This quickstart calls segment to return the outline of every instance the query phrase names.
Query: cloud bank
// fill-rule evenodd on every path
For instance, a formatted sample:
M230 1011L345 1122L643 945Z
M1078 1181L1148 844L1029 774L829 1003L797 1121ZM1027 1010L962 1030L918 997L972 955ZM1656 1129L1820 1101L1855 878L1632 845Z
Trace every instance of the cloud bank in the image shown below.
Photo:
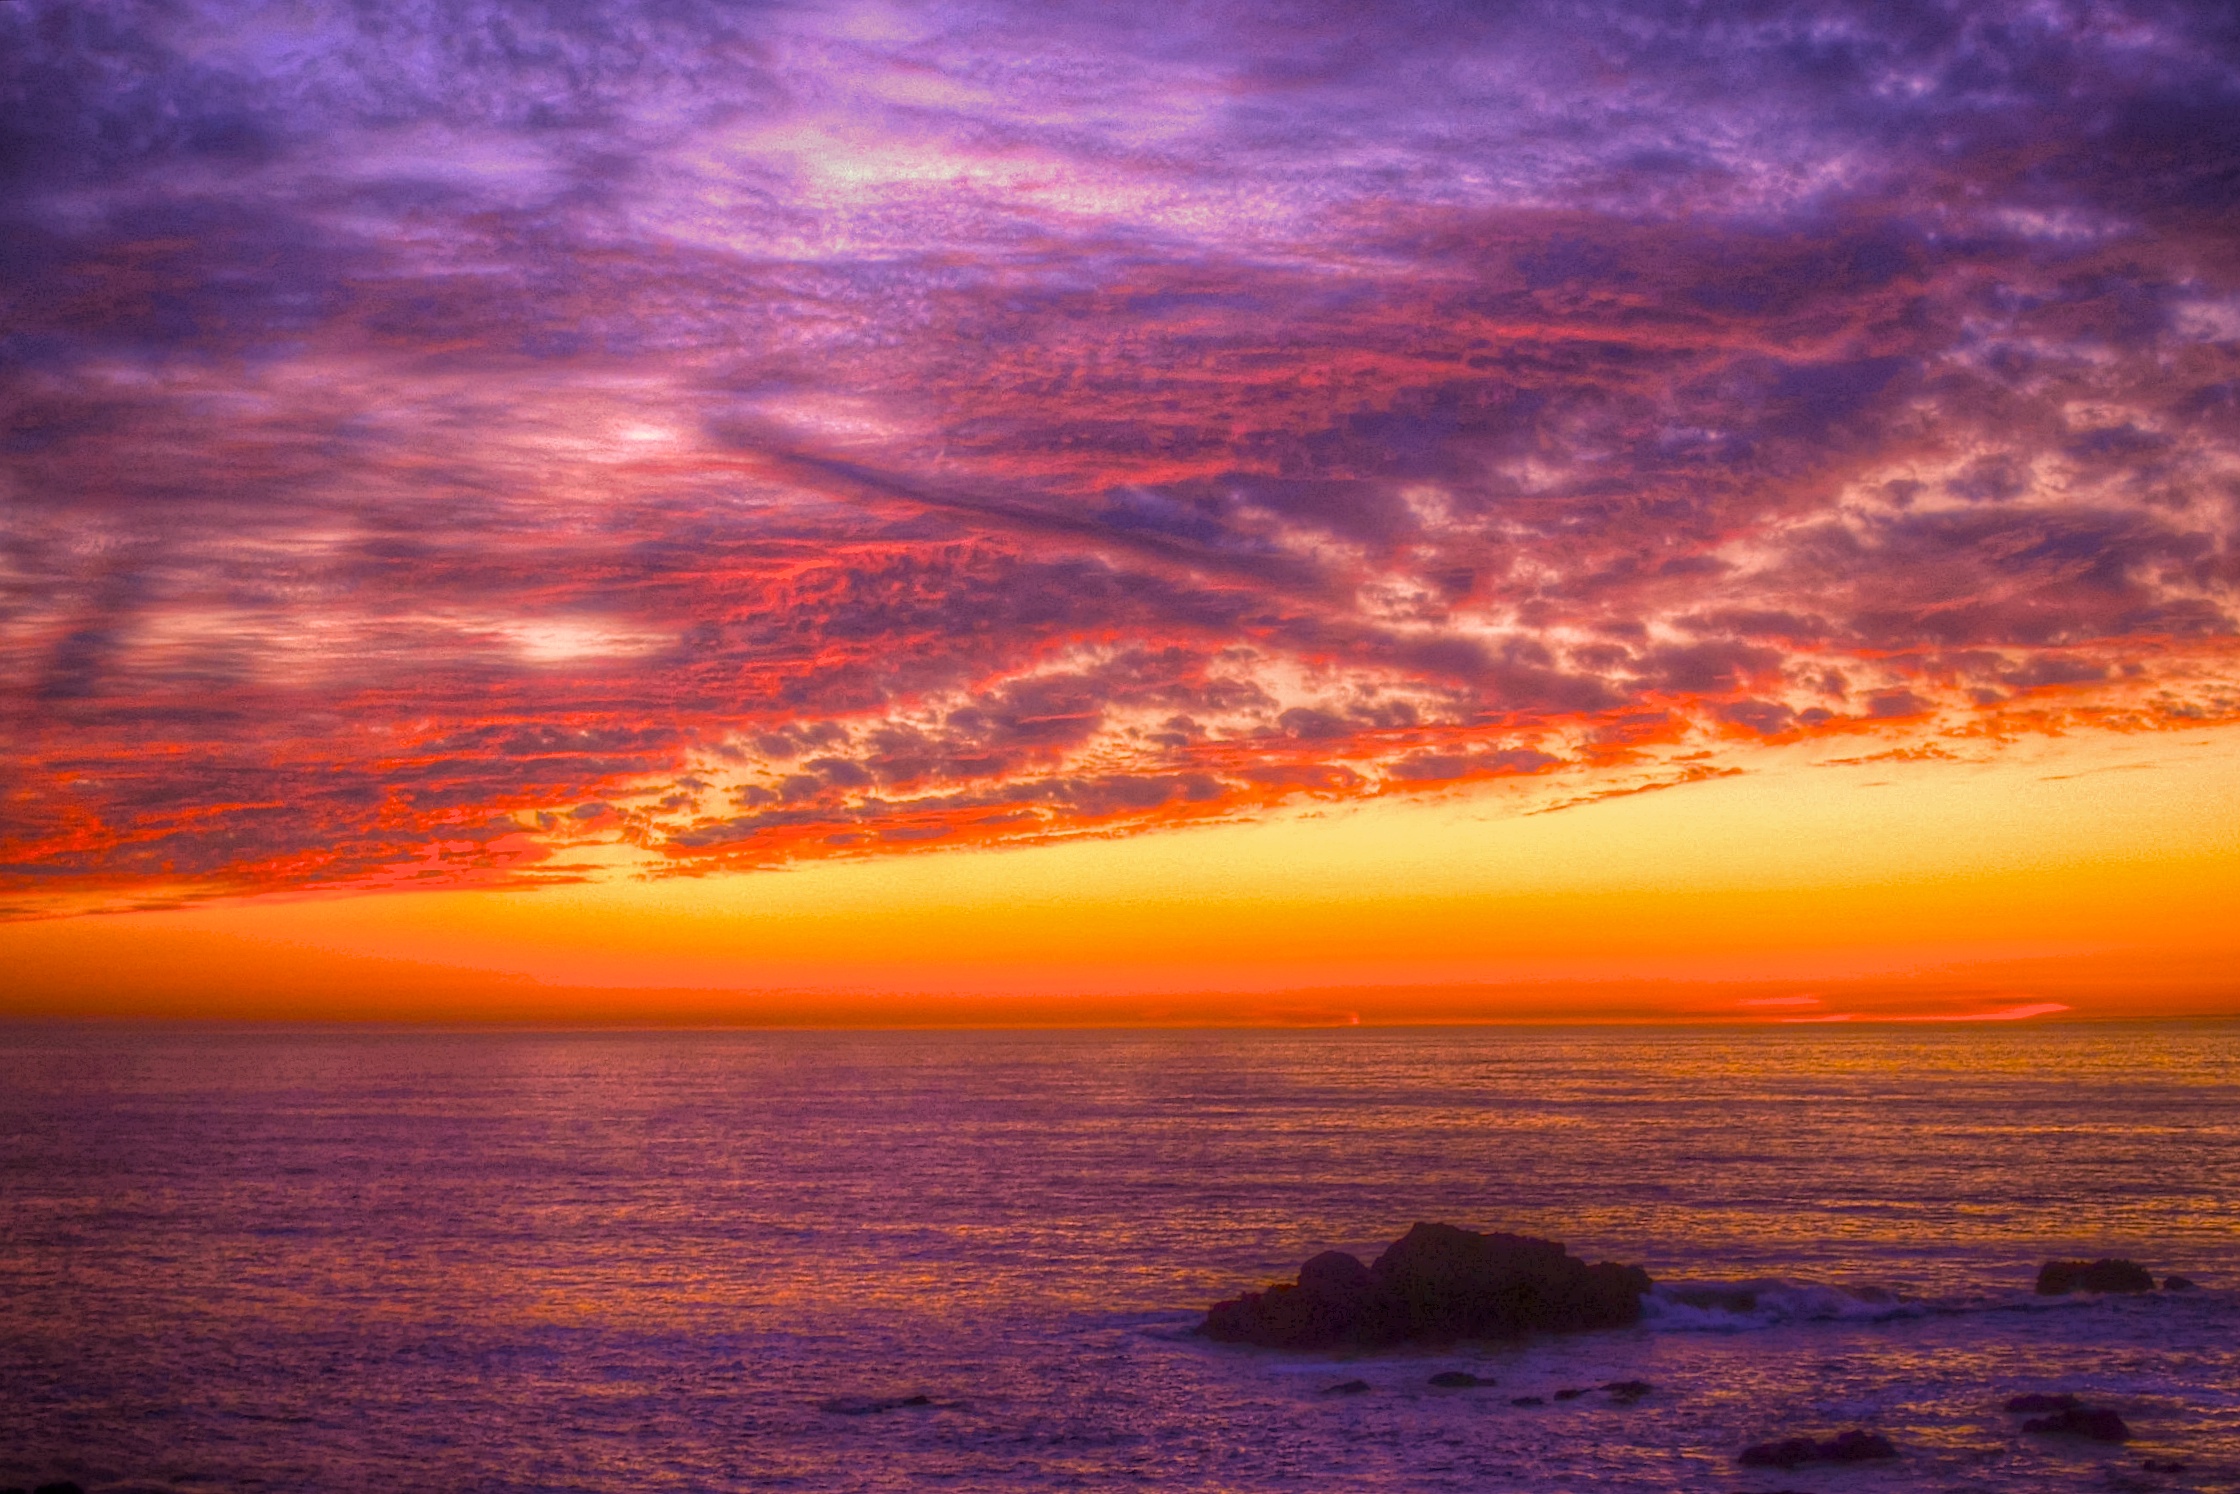
M624 843L653 875L1116 833L1493 778L1545 776L1580 798L1708 774L1749 742L1819 735L1916 754L2083 726L2139 731L2240 717L2240 22L2226 7L2173 5L1206 5L1178 14L1087 5L71 4L0 14L0 904L17 913L265 890L531 882L599 875L580 848Z

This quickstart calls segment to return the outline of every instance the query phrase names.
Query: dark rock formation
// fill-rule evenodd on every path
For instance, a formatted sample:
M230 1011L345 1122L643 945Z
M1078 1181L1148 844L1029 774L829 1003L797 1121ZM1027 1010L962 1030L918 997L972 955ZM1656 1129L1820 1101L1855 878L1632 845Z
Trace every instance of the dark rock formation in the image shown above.
M2025 1422L2022 1429L2027 1432L2076 1436L2099 1442L2120 1443L2130 1440L2130 1430L2117 1411L2106 1408L2071 1406L2054 1415L2036 1418Z
M2027 1393L2010 1398L2005 1404L2005 1410L2010 1413L2032 1413L2065 1411L2078 1407L2081 1403L2077 1397L2071 1394Z
M2165 1277L2161 1288L2167 1292L2185 1292L2197 1289L2197 1284L2186 1276L2173 1274Z
M1435 1387L1448 1388L1468 1388L1496 1383L1490 1378L1482 1379L1473 1373L1462 1371L1446 1371L1431 1375L1428 1383Z
M2154 1290L2154 1281L2144 1268L2126 1259L2103 1258L2092 1262L2048 1261L2042 1265L2036 1284L2037 1294L2060 1295L2079 1290L2098 1292L2132 1293Z
M1853 1428L1825 1442L1802 1436L1753 1445L1738 1455L1738 1462L1746 1466L1764 1466L1792 1469L1809 1462L1847 1463L1891 1459L1898 1456L1896 1448L1881 1434Z
M1543 1397L1528 1395L1512 1397L1510 1404L1519 1407L1537 1407L1547 1404Z
M1609 1393L1618 1404L1630 1405L1649 1394L1654 1387L1648 1382L1637 1380L1625 1380L1605 1383L1600 1388Z
M1304 1264L1296 1281L1214 1304L1196 1332L1219 1341L1292 1349L1366 1346L1614 1328L1637 1322L1650 1280L1640 1268L1605 1263L1589 1266L1552 1241L1504 1233L1483 1234L1443 1224L1418 1223L1367 1267L1351 1255L1331 1250Z
M2160 1460L2150 1458L2143 1461L2142 1466L2145 1471L2159 1473L2183 1473L2189 1466L2186 1461L2177 1459Z
M1370 1392L1373 1388L1369 1382L1358 1378L1326 1387L1324 1394L1345 1395L1356 1395Z
M1579 1398L1587 1393L1583 1388L1565 1388L1556 1390L1553 1397L1556 1401L1565 1402Z
M38 1485L32 1494L84 1494L83 1488L74 1481L65 1480Z

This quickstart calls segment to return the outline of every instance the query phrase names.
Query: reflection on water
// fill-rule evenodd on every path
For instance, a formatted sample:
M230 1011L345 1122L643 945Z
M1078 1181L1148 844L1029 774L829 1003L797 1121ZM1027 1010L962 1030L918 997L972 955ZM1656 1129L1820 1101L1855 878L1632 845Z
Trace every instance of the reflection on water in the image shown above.
M1843 1470L1844 1487L2040 1488L2045 1478L2208 1489L2240 1478L2232 1352L2240 1227L2240 1026L2207 1024L1944 1030L1462 1029L1076 1033L497 1033L16 1029L0 1036L7 1082L0 1090L0 1484L55 1476L284 1489L731 1487L1260 1487L1343 1475L1372 1486L1763 1488L1730 1454L1770 1431L1873 1423L1908 1450L1900 1470ZM1903 1312L1668 1313L1636 1333L1337 1364L1209 1348L1178 1333L1201 1306L1336 1244L1370 1252L1419 1217L1544 1233L1671 1278L1779 1278L1767 1302L1858 1302L1828 1284L1901 1294ZM2202 1280L2198 1296L2045 1304L2027 1289L2045 1255L2113 1253ZM2116 1396L2144 1441L2104 1450L2023 1437L1996 1405L2015 1386ZM1660 1390L1632 1409L1590 1398L1520 1409L1509 1398L1639 1374ZM1483 1364L1500 1392L1432 1392L1422 1380L1447 1362ZM1359 1376L1373 1394L1325 1398L1324 1384ZM2146 1457L2184 1457L2185 1474L2141 1473Z

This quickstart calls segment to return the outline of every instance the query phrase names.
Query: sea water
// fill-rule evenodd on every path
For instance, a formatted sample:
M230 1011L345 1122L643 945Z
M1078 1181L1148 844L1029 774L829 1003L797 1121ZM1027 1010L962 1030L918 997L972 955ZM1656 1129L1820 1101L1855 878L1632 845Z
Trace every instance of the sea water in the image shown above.
M1302 1489L1977 1490L2240 1489L2240 1025L948 1032L502 1032L66 1027L0 1028L0 1486L61 1479L134 1490ZM1367 1354L1283 1354L1209 1343L1188 1333L1208 1302L1282 1277L1323 1248L1374 1252L1418 1219L1552 1235L1585 1257L1642 1263L1661 1283L1635 1330ZM2201 1282L2196 1292L2040 1299L2030 1289L2040 1260L2114 1254ZM1890 1437L1897 1462L1768 1472L1735 1461L1751 1441L1858 1426ZM2119 1447L2024 1432L2002 1402L2021 1391L2071 1392L2121 1411L2137 1440ZM1458 1367L1497 1383L1443 1391L1428 1376ZM1655 1386L1631 1405L1594 1388L1622 1378Z

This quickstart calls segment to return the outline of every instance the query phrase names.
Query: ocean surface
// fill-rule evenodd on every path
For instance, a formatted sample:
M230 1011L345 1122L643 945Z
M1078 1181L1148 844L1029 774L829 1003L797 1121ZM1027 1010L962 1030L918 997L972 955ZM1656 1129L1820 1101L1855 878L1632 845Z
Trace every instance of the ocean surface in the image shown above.
M94 1490L1298 1490L2196 1490L2240 1488L2240 1024L1973 1027L1030 1032L497 1032L0 1027L0 1487L69 1477ZM1418 1219L1551 1235L1587 1257L1643 1263L1661 1284L1641 1328L1568 1338L1343 1357L1213 1346L1187 1333L1207 1303L1283 1276L1330 1246L1371 1255ZM2110 1254L2200 1281L2199 1292L2041 1300L2030 1289L2041 1259ZM2120 1410L2138 1439L2118 1447L2023 1432L2002 1401L2021 1391L2069 1391ZM1734 1461L1751 1441L1873 1428L1902 1450L1893 1464L1757 1470ZM1632 1406L1602 1393L1526 1407L1512 1400L1633 1377L1656 1387ZM1754 1283L1726 1309L1680 1301L1708 1281ZM1456 1367L1496 1378L1493 1388L1435 1390L1428 1375Z

